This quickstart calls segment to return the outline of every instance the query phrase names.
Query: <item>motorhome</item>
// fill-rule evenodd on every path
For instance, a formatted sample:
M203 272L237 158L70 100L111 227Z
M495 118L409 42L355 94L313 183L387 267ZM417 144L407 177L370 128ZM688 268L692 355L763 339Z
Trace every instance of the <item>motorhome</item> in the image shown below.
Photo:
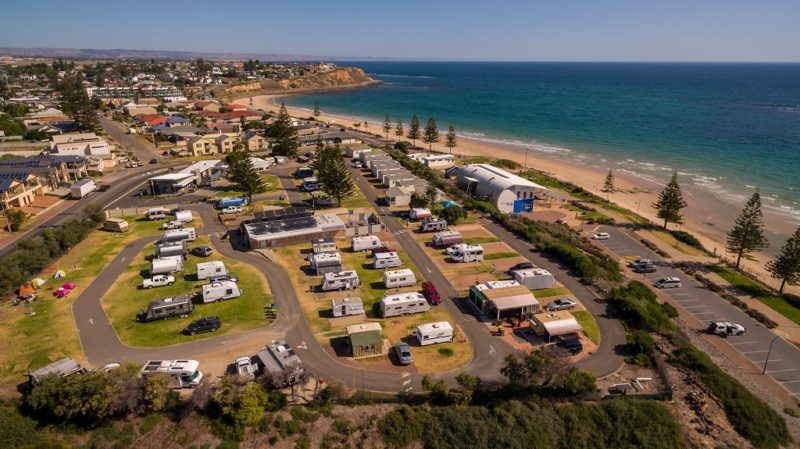
M196 233L195 228L191 227L186 228L169 230L165 231L165 232L160 242L164 243L168 242L187 241L194 241L196 238Z
M150 208L146 214L146 217L150 220L160 220L165 219L167 215L167 211L165 209L161 208Z
M444 231L447 227L447 221L442 218L437 218L431 217L423 220L419 228L419 232L433 232Z
M301 380L305 371L304 364L300 358L290 345L284 340L273 341L263 349L257 352L256 357L260 369L267 373L272 380L272 385L277 388L284 388L295 384Z
M163 374L171 377L173 388L194 388L200 385L204 375L199 370L199 362L195 360L148 360L141 369L141 373L143 377L158 374Z
M456 231L441 231L433 235L432 241L432 246L440 248L460 244L464 242L464 240L460 232Z
M383 275L383 281L386 289L411 286L415 285L417 281L413 271L409 269L400 269L402 270L385 271Z
M183 270L183 256L168 256L161 258L154 258L151 260L150 273L151 276L159 274L169 274L179 272Z
M480 245L463 245L450 255L450 259L455 262L469 262L482 261L484 257L484 248Z
M328 252L324 253L313 254L309 257L310 269L317 275L323 275L327 273L336 273L342 271L342 260L340 254L337 252Z
M398 267L403 264L397 253L392 251L393 252L389 252L375 253L373 261L373 268L377 269L386 268Z
M303 178L302 183L298 188L302 191L309 192L317 191L320 187L319 185L319 181L317 177L312 176L310 177Z
M194 306L189 295L172 297L160 299L160 300L149 302L147 310L140 310L137 316L137 320L141 322L147 322L174 317L185 317L192 313Z
M64 358L39 369L27 372L28 380L32 385L36 385L46 378L52 376L62 378L77 374L82 374L88 372L77 361L71 358Z
M226 267L222 261L210 261L208 262L201 262L196 265L196 279L199 280L207 279L212 276L224 275L228 274Z
M187 210L180 210L175 212L174 216L175 221L179 221L183 223L188 223L192 221L193 219L193 215L191 211Z
M312 251L314 254L330 252L337 252L337 248L335 243L332 238L328 237L329 238L325 238L317 239L312 241Z
M208 303L215 302L219 300L223 300L236 298L242 295L242 292L237 283L230 281L220 281L214 282L202 286L202 297L203 303Z
M412 220L421 220L432 217L431 211L427 208L412 208L409 213L409 218Z
M357 252L366 251L381 247L382 243L379 237L372 235L356 237L352 237L351 244L353 252Z
M381 300L380 306L381 316L385 318L425 312L430 310L430 306L426 298L420 292L406 292L408 293L386 294Z
M347 297L349 298L337 299L332 299L332 313L333 317L340 317L364 314L363 303L360 297Z
M103 225L103 229L108 231L117 232L127 232L129 229L129 224L126 219L118 218L109 218L105 220Z
M163 258L171 256L179 256L183 257L188 251L188 247L184 241L180 241L178 242L173 242L158 244L156 246L155 254L155 258Z
M337 273L328 273L324 274L322 282L320 286L320 291L344 290L348 290L358 288L360 284L360 280L355 270L348 270L346 271L341 271Z
M418 325L415 330L415 335L422 346L440 343L453 342L454 336L453 328L448 321L441 321L443 322L427 323Z

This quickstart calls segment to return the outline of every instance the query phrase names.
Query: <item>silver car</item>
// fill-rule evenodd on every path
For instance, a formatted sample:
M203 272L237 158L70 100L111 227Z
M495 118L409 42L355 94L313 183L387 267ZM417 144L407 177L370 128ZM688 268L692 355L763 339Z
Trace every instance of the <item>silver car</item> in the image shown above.
M401 365L409 365L413 363L413 358L410 347L407 343L403 342L395 344L395 350L398 360Z

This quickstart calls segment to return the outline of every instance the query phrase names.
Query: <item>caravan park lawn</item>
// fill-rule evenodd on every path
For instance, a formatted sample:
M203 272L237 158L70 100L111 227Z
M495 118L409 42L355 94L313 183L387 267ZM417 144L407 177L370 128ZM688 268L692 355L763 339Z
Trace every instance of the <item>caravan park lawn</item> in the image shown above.
M184 272L175 274L176 284L144 290L140 286L151 264L144 258L154 252L154 245L148 245L120 277L113 287L102 299L103 306L115 330L124 344L137 347L159 347L208 337L214 335L243 331L265 325L264 308L272 302L266 281L261 274L248 265L222 256L217 251L210 258L200 258L190 254L184 264ZM195 294L200 292L200 286L208 282L195 280L195 267L198 262L206 262L212 260L222 260L230 272L240 278L238 283L244 294L238 298L207 304L195 299L195 309L192 315L186 318L175 318L145 323L136 322L136 314L141 309L145 309L150 301L183 294ZM190 322L201 317L218 315L223 323L219 332L187 336L179 332ZM191 245L212 245L207 237L199 236Z

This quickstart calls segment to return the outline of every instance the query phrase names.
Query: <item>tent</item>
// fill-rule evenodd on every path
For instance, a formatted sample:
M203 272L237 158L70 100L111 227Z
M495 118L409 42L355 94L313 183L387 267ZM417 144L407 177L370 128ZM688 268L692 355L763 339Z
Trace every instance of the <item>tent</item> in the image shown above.
M53 278L56 279L60 279L65 277L66 275L64 271L62 270L58 270L54 273Z
M38 288L39 287L45 283L46 281L40 278L34 278L31 282L34 286Z
M24 284L19 286L18 292L18 296L20 297L24 297L31 296L35 295L36 290L33 284Z
M61 288L68 290L74 289L77 286L72 282L67 282L63 284Z

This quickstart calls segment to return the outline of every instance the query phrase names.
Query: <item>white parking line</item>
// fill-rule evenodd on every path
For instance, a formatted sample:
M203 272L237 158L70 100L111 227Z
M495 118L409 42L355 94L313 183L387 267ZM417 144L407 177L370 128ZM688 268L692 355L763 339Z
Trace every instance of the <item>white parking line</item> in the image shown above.
M734 346L749 344L752 344L759 343L758 341L742 341L744 342L729 343Z
M800 382L800 379L796 379L798 380L782 381L778 381L779 383L784 384L796 383Z
M705 305L697 305L695 306L684 306L683 308L687 310L694 309L703 308L703 309L708 307Z
M769 370L765 372L768 374L784 372L789 372L796 371L796 369L784 369L782 370ZM770 361L772 361L771 359Z
M746 354L761 353L768 352L768 350L756 350L752 351L749 351L741 352L742 354Z
M715 314L718 312L713 312L713 311L711 312L691 312L695 315L702 315Z
M753 360L750 362L758 364L762 364L766 362L766 360ZM782 359L776 359L770 358L769 361L770 363L775 362L782 361ZM795 369L793 369L789 371L793 371ZM767 371L768 374L771 371Z

